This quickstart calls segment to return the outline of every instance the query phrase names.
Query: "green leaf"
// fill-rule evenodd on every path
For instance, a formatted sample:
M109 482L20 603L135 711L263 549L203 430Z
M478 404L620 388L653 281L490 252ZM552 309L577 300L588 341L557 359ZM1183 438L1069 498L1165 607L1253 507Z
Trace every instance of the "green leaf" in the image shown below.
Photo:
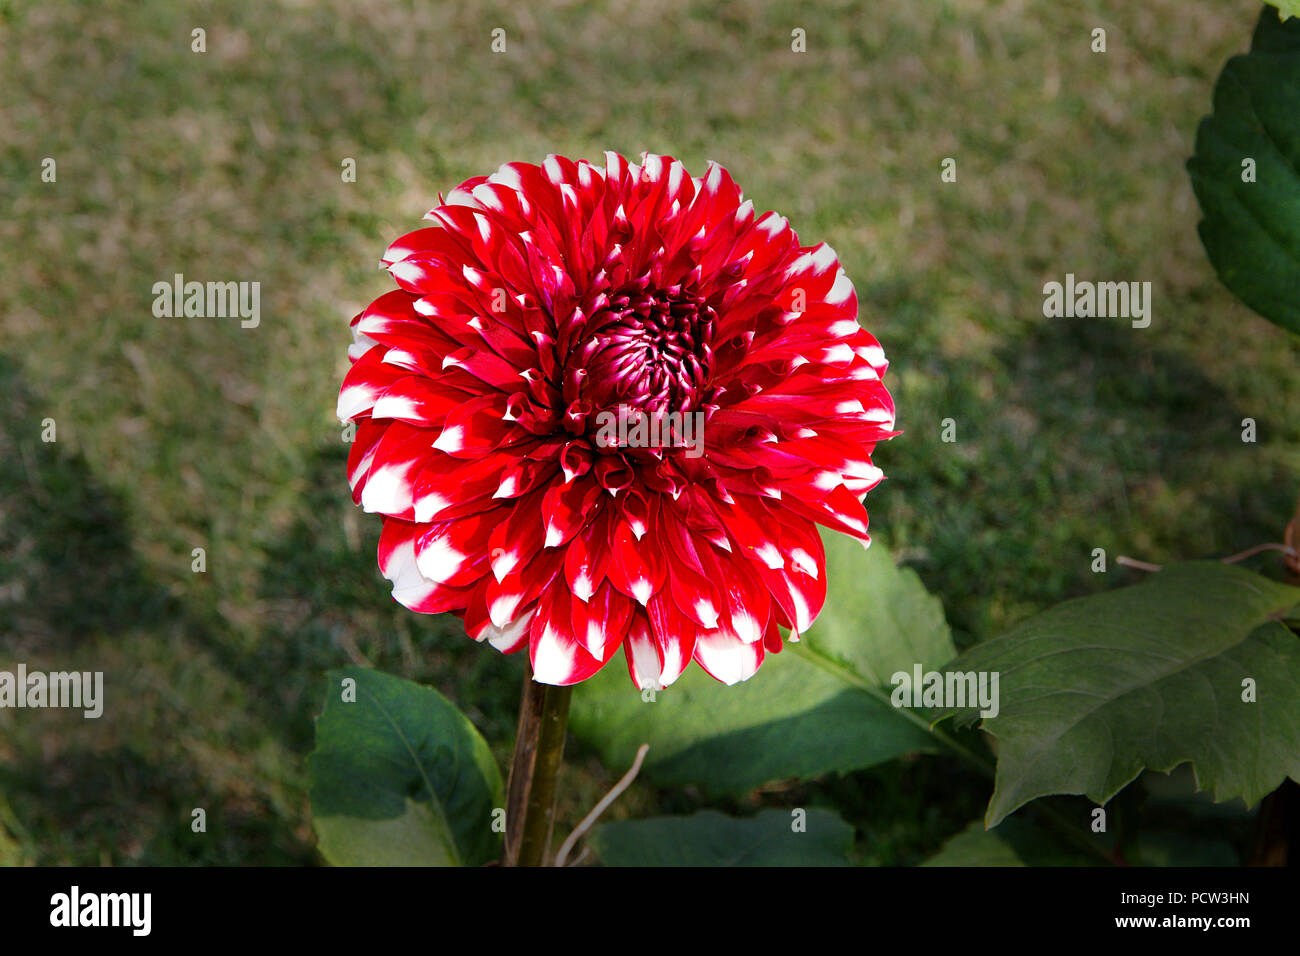
M369 669L352 667L330 672L328 701L317 723L316 748L309 760L313 820L321 853L334 865L482 865L498 856L500 837L492 828L494 808L503 806L501 777L488 746L469 720L449 701L433 689ZM355 680L355 701L344 701L343 680Z
M595 852L607 866L847 866L854 830L834 813L822 810L794 811L767 809L750 818L734 818L710 809L690 816L669 816L603 824L589 838ZM795 813L806 813L803 832L795 832Z
M1283 19L1293 17L1300 17L1300 0L1265 0L1272 6L1276 7Z
M1255 32L1251 53L1230 58L1214 87L1212 115L1201 121L1188 171L1204 217L1197 228L1210 259L1222 282L1255 312L1283 327L1300 334L1300 18L1282 22L1274 8L1265 7ZM1243 182L1243 160L1255 162L1255 182Z
M981 821L975 821L965 830L953 837L932 857L920 865L926 867L1003 867L1096 865L1097 858L1060 848L1055 837L1030 823L1013 818L1005 821L994 830L986 830Z
M693 664L676 684L646 700L621 669L609 668L576 689L571 722L574 732L598 748L609 767L627 767L642 741L651 744L643 775L664 785L697 784L713 792L744 792L771 780L852 771L886 761L907 752L932 750L935 742L922 713L894 709L889 702L889 678L894 671L910 671L915 663L937 669L955 653L940 602L927 592L913 570L897 568L879 540L868 550L845 535L826 533L828 600L817 622L799 644L790 644L778 655L769 655L754 677L742 684L726 688Z
M1300 601L1300 590L1215 561L1173 565L1137 585L1063 603L1022 623L1007 634L976 646L950 665L949 671L999 673L1000 712L979 725L999 741L996 783L985 821L991 827L1028 801L1047 794L1083 794L1102 805L1146 768L1163 772L1191 761L1199 788L1212 789L1217 801L1240 796L1252 805L1288 777L1300 778L1300 640L1278 620ZM1257 702L1243 702L1243 680L1255 681ZM960 724L975 722L975 708L954 708Z

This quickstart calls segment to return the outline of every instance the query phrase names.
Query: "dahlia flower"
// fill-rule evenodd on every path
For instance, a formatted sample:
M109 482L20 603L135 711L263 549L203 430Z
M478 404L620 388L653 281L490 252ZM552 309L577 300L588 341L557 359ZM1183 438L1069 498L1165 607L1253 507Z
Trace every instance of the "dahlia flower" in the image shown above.
M881 380L887 364L878 340L858 326L855 290L829 245L802 246L786 219L772 211L758 216L725 169L715 163L695 179L672 157L645 154L639 166L609 151L602 166L551 155L540 166L514 162L455 187L426 217L432 224L395 240L382 259L398 288L380 296L351 322L355 340L338 404L339 418L357 423L347 471L355 502L383 516L378 561L397 601L416 612L456 614L471 637L509 654L527 647L536 681L564 685L587 679L622 649L633 681L640 688L667 687L693 660L728 685L751 677L765 657L811 626L826 599L825 556L817 524L870 541L862 496L884 477L870 458L876 443L895 434L893 402Z

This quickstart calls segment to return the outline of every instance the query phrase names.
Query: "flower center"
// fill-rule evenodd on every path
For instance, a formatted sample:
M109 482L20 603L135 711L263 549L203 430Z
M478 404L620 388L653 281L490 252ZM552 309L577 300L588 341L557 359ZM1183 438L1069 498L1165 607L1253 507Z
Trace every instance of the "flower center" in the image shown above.
M584 392L595 410L617 410L620 406L646 412L687 412L696 408L705 397L711 354L710 345L717 315L702 297L676 289L658 295L641 289L621 292L593 317L590 337L580 350L579 359L587 373Z

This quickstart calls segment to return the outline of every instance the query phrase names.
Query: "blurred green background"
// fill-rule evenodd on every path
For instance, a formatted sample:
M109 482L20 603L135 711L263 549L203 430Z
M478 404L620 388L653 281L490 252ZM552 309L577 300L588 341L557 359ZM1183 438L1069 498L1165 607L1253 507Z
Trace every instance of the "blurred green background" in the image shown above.
M785 212L808 244L829 241L858 287L864 323L885 345L903 434L876 456L890 479L867 499L874 527L944 601L960 642L968 645L1053 602L1135 579L1112 561L1119 552L1154 561L1223 554L1279 536L1294 504L1300 461L1296 340L1250 313L1218 285L1194 233L1198 214L1183 166L1223 61L1246 48L1260 6L1249 1L828 3L306 3L0 2L0 668L105 670L106 716L93 722L67 711L0 711L0 863L314 863L304 767L327 668L357 660L434 685L466 711L506 760L523 663L471 644L455 622L416 617L393 604L373 560L379 521L353 509L343 473L347 449L333 414L353 314L390 285L377 257L450 187L507 161L653 151L674 154L698 175L710 158L725 164L759 208ZM988 782L927 758L799 787L789 799L834 800L860 829L860 856L874 863L915 863L965 827L988 799ZM1123 320L1042 318L1042 284L1065 276L1154 283L1152 327L1135 331ZM153 282L186 279L261 282L261 321L153 317ZM563 781L563 821L571 825L617 777L574 742ZM611 815L691 810L697 795L636 786ZM1108 549L1110 573L1089 572L1094 547ZM940 160L957 159L957 183L940 183ZM208 833L190 832L192 808L206 808ZM1107 53L1090 52L1092 28L1107 29ZM1257 420L1259 442L1242 444L1242 418ZM958 442L940 441L942 419L956 419ZM206 548L207 573L190 571L194 547ZM57 160L57 182L41 182L42 158ZM44 418L56 420L58 443L40 441ZM806 30L807 53L791 52L792 29ZM506 30L507 52L491 52L491 30ZM206 29L206 54L190 51L194 28ZM356 159L356 183L341 181L341 162Z

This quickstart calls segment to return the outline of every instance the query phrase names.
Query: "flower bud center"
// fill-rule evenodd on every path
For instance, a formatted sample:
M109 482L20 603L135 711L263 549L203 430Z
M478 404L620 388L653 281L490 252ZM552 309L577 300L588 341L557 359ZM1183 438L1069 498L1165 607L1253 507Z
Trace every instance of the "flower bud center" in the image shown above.
M701 297L678 291L657 294L639 289L613 296L606 307L593 317L591 337L580 351L586 372L586 395L597 410L617 410L620 406L646 412L686 412L694 409L704 397L711 358L710 344L717 314Z

